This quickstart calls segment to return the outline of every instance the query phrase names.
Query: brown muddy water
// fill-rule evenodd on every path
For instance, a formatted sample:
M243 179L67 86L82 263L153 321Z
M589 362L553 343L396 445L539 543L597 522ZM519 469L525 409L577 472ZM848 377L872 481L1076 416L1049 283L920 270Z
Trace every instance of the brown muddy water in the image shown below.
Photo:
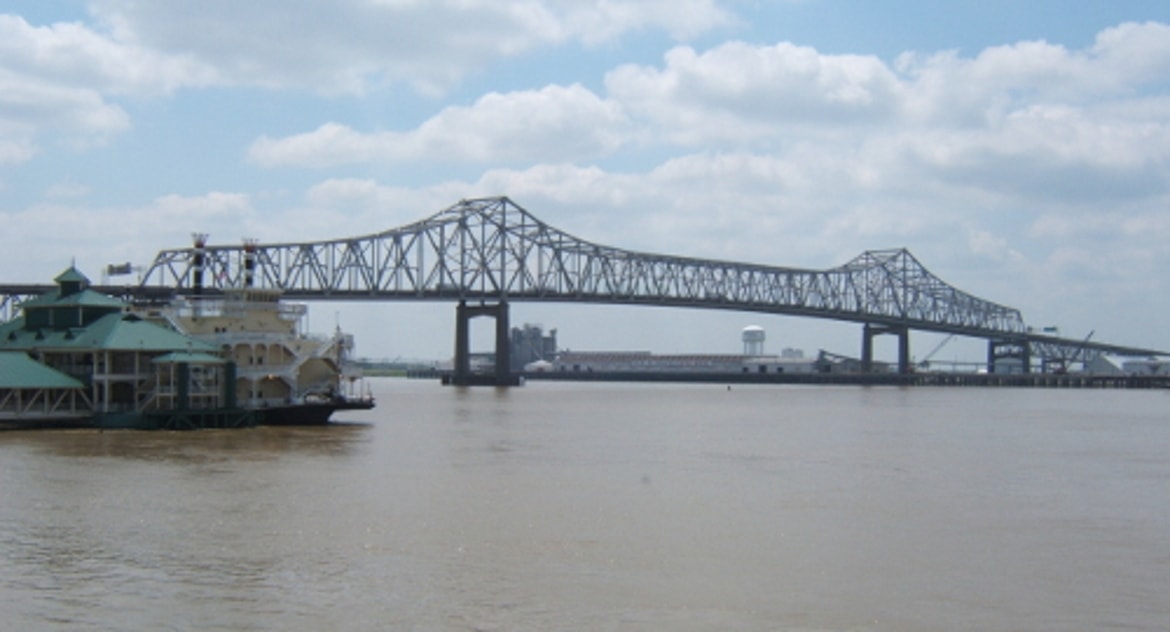
M1170 393L1158 391L625 384L532 383L517 389L458 389L422 381L376 378L377 410L342 414L337 426L188 432L0 431L0 621L13 630L1103 630L1165 630L1170 623Z

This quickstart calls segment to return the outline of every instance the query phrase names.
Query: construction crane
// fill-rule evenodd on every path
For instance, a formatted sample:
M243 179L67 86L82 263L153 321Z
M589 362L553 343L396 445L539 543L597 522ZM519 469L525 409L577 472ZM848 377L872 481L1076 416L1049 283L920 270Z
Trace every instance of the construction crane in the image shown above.
M918 364L918 368L925 370L929 370L930 359L940 351L956 334L951 334L947 336L940 342L929 352L928 352Z
M1053 373L1060 374L1064 374L1068 372L1071 364L1081 358L1082 364L1085 347L1083 346L1091 339L1096 330L1091 330L1088 334L1081 342L1079 346L1075 347L1069 356L1058 358L1056 367L1054 368Z

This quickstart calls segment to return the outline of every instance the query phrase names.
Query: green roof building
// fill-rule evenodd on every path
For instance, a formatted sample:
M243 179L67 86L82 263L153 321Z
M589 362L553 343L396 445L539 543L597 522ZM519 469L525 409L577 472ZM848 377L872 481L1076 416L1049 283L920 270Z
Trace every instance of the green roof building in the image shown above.
M223 388L208 390L223 383L224 362L217 347L130 314L126 303L91 289L89 280L73 266L55 278L57 288L23 304L23 315L0 325L0 354L4 354L7 368L0 372L0 389L33 388L38 381L42 388L82 389L84 401L99 421L103 415L120 415L131 420L135 415L178 408L216 409L225 405ZM44 370L33 370L32 365L42 366ZM22 354L29 362L18 359Z

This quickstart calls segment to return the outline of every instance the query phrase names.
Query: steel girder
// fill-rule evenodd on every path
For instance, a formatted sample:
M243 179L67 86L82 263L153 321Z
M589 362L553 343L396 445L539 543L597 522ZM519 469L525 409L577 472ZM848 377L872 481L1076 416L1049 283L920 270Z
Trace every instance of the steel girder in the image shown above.
M906 250L869 251L839 267L820 271L634 252L588 242L551 227L505 197L464 200L424 220L372 236L318 242L254 246L254 281L257 286L281 289L291 296L345 300L404 298L422 299L568 301L682 306L812 316L851 321L888 324L978 336L1024 334L1025 327L1019 311L965 293L936 278ZM143 284L194 292L196 248L161 250L143 277ZM203 250L203 289L212 291L242 286L246 249L242 246L206 246Z
M1164 351L1138 348L1084 340L1075 340L1046 335L1030 334L1027 339L1032 355L1060 368L1069 369L1075 365L1086 366L1101 356L1110 354L1130 357L1167 355Z
M7 322L21 315L24 303L41 296L47 292L57 288L57 285L45 284L20 283L16 284L5 284L0 287L0 323Z
M21 311L23 303L39 295L41 293L28 293L16 291L17 292L6 292L0 295L0 323L7 322L18 316Z

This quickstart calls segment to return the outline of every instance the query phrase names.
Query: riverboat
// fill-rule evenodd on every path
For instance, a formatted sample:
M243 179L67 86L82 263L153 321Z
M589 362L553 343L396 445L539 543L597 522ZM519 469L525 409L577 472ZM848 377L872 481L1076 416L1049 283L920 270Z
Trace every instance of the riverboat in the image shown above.
M256 288L227 293L221 300L181 299L167 306L136 306L92 289L86 277L72 266L54 280L58 287L21 305L21 315L0 325L0 428L73 427L171 429L326 423L337 410L371 409L375 403L368 391L361 392L361 374L348 360L354 339L338 330L332 337L309 336L299 329L306 307L285 304L277 293Z
M360 367L351 361L354 339L337 327L331 336L306 333L307 305L283 301L281 291L267 288L244 287L225 290L222 295L179 298L162 307L146 307L145 316L215 348L235 366L237 404L253 412L259 423L267 425L314 425L327 423L336 411L373 409L375 402L364 382Z

